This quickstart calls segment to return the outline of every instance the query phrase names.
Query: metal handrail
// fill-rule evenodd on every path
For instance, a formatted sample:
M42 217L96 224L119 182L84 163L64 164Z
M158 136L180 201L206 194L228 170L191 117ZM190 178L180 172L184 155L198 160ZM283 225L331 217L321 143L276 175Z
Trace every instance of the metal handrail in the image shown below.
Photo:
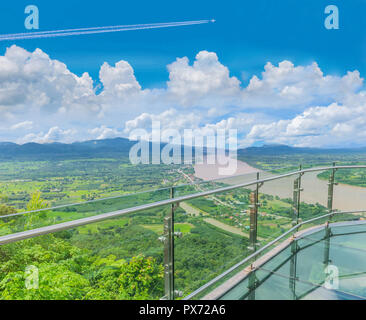
M19 212L11 214L0 216L0 219L2 219L10 217L19 216L31 213L41 212L51 210L53 210L82 205L109 200L111 200L128 197L136 195L149 193L163 191L168 191L172 188L177 188L175 189L192 186L196 186L211 183L223 183L226 179L237 178L248 176L255 174L255 172L252 173L240 174L239 175L222 177L209 180L199 181L194 181L190 183L185 183L177 185L172 184L168 186L155 189L150 189L138 192L124 194L102 198L73 203L69 204L65 204L59 205L52 207L48 207L40 209ZM260 172L267 172L265 171L257 171ZM280 169L286 169L285 168L278 168Z
M216 182L222 183L226 180L234 178L238 178L251 175L256 172L232 176L225 177L209 180L190 183L185 184L181 184L176 186L173 185L161 188L142 191L140 192L130 193L114 196L91 200L69 204L60 205L52 207L20 212L6 215L0 216L0 219L11 217L24 215L26 214L46 211L60 209L68 207L83 205L107 200L111 200L121 198L147 193L163 191L166 191L173 187L174 188L178 188L197 185ZM288 173L285 175L292 175L297 174L303 172L318 171L329 170L329 169L366 168L366 165L344 165L346 166L324 167L316 167ZM252 181L247 185L269 181L267 177L266 179ZM272 180L279 179L284 177L284 175L280 175L269 178ZM237 188L243 187L243 183L238 185L233 185L234 189ZM268 173L268 171L258 171L261 173ZM211 191L222 190L220 189L215 189Z
M288 173L262 179L250 181L248 182L216 189L173 198L159 201L152 203L102 214L94 216L48 226L11 234L0 237L0 245L6 244L39 236L69 229L89 224L98 222L128 214L135 213L145 210L186 201L198 198L225 192L261 183L272 181L302 173L331 170L332 169L351 169L362 168L366 169L366 165L347 165L343 166L332 166L311 168L299 170ZM52 210L52 208L46 208L42 211L48 210Z
M52 207L48 207L40 209L19 212L11 214L0 216L0 219L2 219L10 217L19 216L31 213L41 212L51 210L53 210L82 205L109 200L111 200L128 197L136 195L149 193L163 191L168 191L172 188L176 188L176 189L185 187L202 185L212 183L224 183L224 181L229 179L236 178L246 177L255 174L256 172L252 172L254 173L238 174L240 175L222 177L209 180L199 181L194 181L190 183L185 183L177 185L171 185L155 189L150 189L138 192L124 194L102 198L73 203L69 204L65 204L59 205ZM269 173L266 171L260 171L258 168L258 172ZM284 169L287 167L279 168L280 169Z
M322 219L339 214L348 214L365 213L366 210L358 210L354 211L336 211L317 217L299 223L281 235L265 245L253 253L224 272L196 290L187 296L182 299L184 300L188 300L200 293L232 272L239 267L246 263L255 258L264 251L288 235L297 230L302 226L309 223Z
M20 212L6 215L0 216L0 220L1 219L28 214L33 213L46 211L60 209L70 207L83 205L98 202L117 199L130 197L131 196L143 194L148 193L163 191L170 191L168 190L172 187L163 187L165 188L161 188L148 190L132 193L130 193L119 195L113 196L97 199L89 200L81 202L78 202L70 204L65 204L52 207L48 207L40 209L33 210Z

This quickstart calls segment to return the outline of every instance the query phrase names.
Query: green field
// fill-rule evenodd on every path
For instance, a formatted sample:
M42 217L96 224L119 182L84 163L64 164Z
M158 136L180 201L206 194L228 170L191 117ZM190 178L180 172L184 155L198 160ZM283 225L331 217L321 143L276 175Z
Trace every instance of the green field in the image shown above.
M43 198L52 206L64 204L68 204L114 196L122 195L161 188L186 182L177 171L178 167L190 173L191 167L187 166L145 165L133 165L126 163L126 159L83 159L79 160L43 161L24 161L0 162L0 202L24 211L33 191L40 191Z
M174 226L174 231L177 232L179 232L178 231L183 233L183 235L186 234L190 233L192 228L194 228L194 225L189 223L175 223ZM161 224L158 224L154 225L143 225L141 226L152 231L158 234L158 235L162 235L163 233L163 225Z

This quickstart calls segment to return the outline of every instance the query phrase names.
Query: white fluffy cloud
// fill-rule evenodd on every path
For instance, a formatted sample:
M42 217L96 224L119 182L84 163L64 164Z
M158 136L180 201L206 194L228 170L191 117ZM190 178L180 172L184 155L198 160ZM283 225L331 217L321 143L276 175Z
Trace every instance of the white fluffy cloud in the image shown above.
M140 93L141 87L137 81L134 75L134 70L127 61L121 61L116 63L114 67L111 67L106 61L101 67L99 75L101 81L104 87L104 90L101 95L106 96L122 98L129 98Z
M14 45L7 49L4 56L0 56L0 140L11 140L20 142L35 141L39 142L83 140L92 138L99 139L128 135L136 128L151 128L151 121L160 121L162 129L196 129L202 132L218 128L237 129L242 137L242 145L248 145L257 141L302 145L333 146L345 144L365 145L366 101L363 80L357 70L348 72L343 76L325 75L316 63L304 66L296 66L288 60L275 65L268 61L260 77L254 75L247 86L243 86L237 78L230 74L230 70L220 62L215 52L200 51L191 63L187 57L180 58L168 65L169 79L163 89L145 89L141 87L130 64L122 59L114 65L104 63L100 68L99 79L93 80L88 73L78 76L71 72L64 63L51 58L39 48L32 53ZM103 86L97 93L98 86Z
M18 109L21 113L27 108L31 109L34 108L38 109L43 108L48 112L57 112L60 108L69 109L77 105L85 107L91 98L95 98L93 82L89 75L85 72L80 78L67 69L66 65L56 60L53 60L41 50L37 49L32 53L14 45L7 49L5 55L0 57L0 109L7 109L17 113Z
M196 103L202 103L205 101L212 104L217 99L227 103L231 100L235 100L240 92L240 81L235 77L230 77L228 68L220 63L216 54L212 52L202 51L196 55L196 58L192 66L189 65L189 61L187 57L179 58L174 62L168 66L169 76L169 80L167 84L168 92L180 103L185 106L191 106Z
M145 129L151 128L152 122L159 122L161 127L164 129L176 129L180 130L186 128L197 128L202 118L202 115L195 113L181 113L174 109L169 109L160 114L156 114L144 113L132 120L126 121L124 133L130 133L133 129L147 128Z
M19 143L28 143L30 142L43 143L64 142L69 143L75 141L77 136L78 131L76 129L72 129L64 130L56 126L49 129L46 133L42 132L36 133L32 133L28 134L21 138L16 141Z
M192 129L195 136L206 136L211 135L219 129L224 129L227 133L232 129L237 129L240 135L246 134L249 132L253 125L260 121L268 124L269 118L262 114L250 114L242 113L238 114L234 117L227 117L224 119L217 121L203 112L187 112L183 110L170 109L160 114L156 114L144 113L134 119L127 121L125 125L124 134L134 140L140 137L147 140L152 140L152 124L157 123L161 132L161 141L169 141L169 134L170 130L177 130L182 136L185 129ZM146 131L147 133L142 136L140 132L141 129ZM248 146L243 140L241 144L243 146Z
M307 66L299 66L295 67L290 61L282 61L277 67L268 62L260 80L256 75L252 77L248 86L243 91L243 101L245 105L253 105L254 107L295 108L300 109L312 104L323 103L327 103L330 101L341 101L350 94L354 93L362 87L363 81L358 71L349 72L343 77L324 75L320 68L315 62Z
M327 106L320 106L307 108L304 112L291 119L277 121L267 124L258 124L253 126L246 138L251 141L264 141L278 143L290 144L298 146L316 147L327 146L333 147L340 146L354 146L365 145L366 131L366 97L364 92L359 93L350 98L346 99L345 104L333 103Z
M88 130L88 131L93 139L97 139L98 140L112 138L119 137L123 134L119 130L114 128L110 128L104 125L100 126L93 129Z

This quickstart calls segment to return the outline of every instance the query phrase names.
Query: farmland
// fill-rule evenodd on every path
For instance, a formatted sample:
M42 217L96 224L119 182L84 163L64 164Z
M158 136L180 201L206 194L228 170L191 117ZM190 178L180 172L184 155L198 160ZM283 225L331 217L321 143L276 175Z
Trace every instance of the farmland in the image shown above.
M182 182L181 176L176 171L174 166L156 165L134 166L118 159L98 159L65 160L59 161L26 161L0 162L0 188L1 202L21 210L24 209L33 192L40 191L44 199L49 202L50 206L73 203L119 195L129 194L168 186Z

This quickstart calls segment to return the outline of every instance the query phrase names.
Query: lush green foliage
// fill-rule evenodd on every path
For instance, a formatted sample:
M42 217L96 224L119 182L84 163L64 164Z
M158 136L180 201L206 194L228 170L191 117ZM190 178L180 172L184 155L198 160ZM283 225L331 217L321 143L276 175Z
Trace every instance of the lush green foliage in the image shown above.
M157 299L163 297L163 244L157 239L163 232L163 220L170 208L165 207L85 226L0 247L0 299ZM195 289L246 255L248 243L246 239L221 230L205 223L201 217L191 217L179 208L175 214L176 230L182 229L184 237L176 240L176 287L185 292ZM25 285L26 277L25 269L29 266L36 266L39 272L39 289L27 289ZM41 207L44 203L37 193L29 205ZM39 225L45 218L44 214L32 215L33 224Z
M112 255L102 258L92 254L90 250L78 248L65 240L51 235L0 247L0 299L136 299L157 298L161 296L162 292L161 280L163 276L162 266L157 264L154 258L147 258L142 255L136 256L129 260L119 259ZM39 271L39 289L29 289L25 288L26 275L24 271L29 264L37 267Z
M357 186L364 187L366 187L366 169L343 169L337 171L335 177L336 182ZM317 176L321 179L326 180L329 178L330 172L331 171L325 171Z
M15 213L18 211L15 208L2 204L0 206L0 216L3 216Z

